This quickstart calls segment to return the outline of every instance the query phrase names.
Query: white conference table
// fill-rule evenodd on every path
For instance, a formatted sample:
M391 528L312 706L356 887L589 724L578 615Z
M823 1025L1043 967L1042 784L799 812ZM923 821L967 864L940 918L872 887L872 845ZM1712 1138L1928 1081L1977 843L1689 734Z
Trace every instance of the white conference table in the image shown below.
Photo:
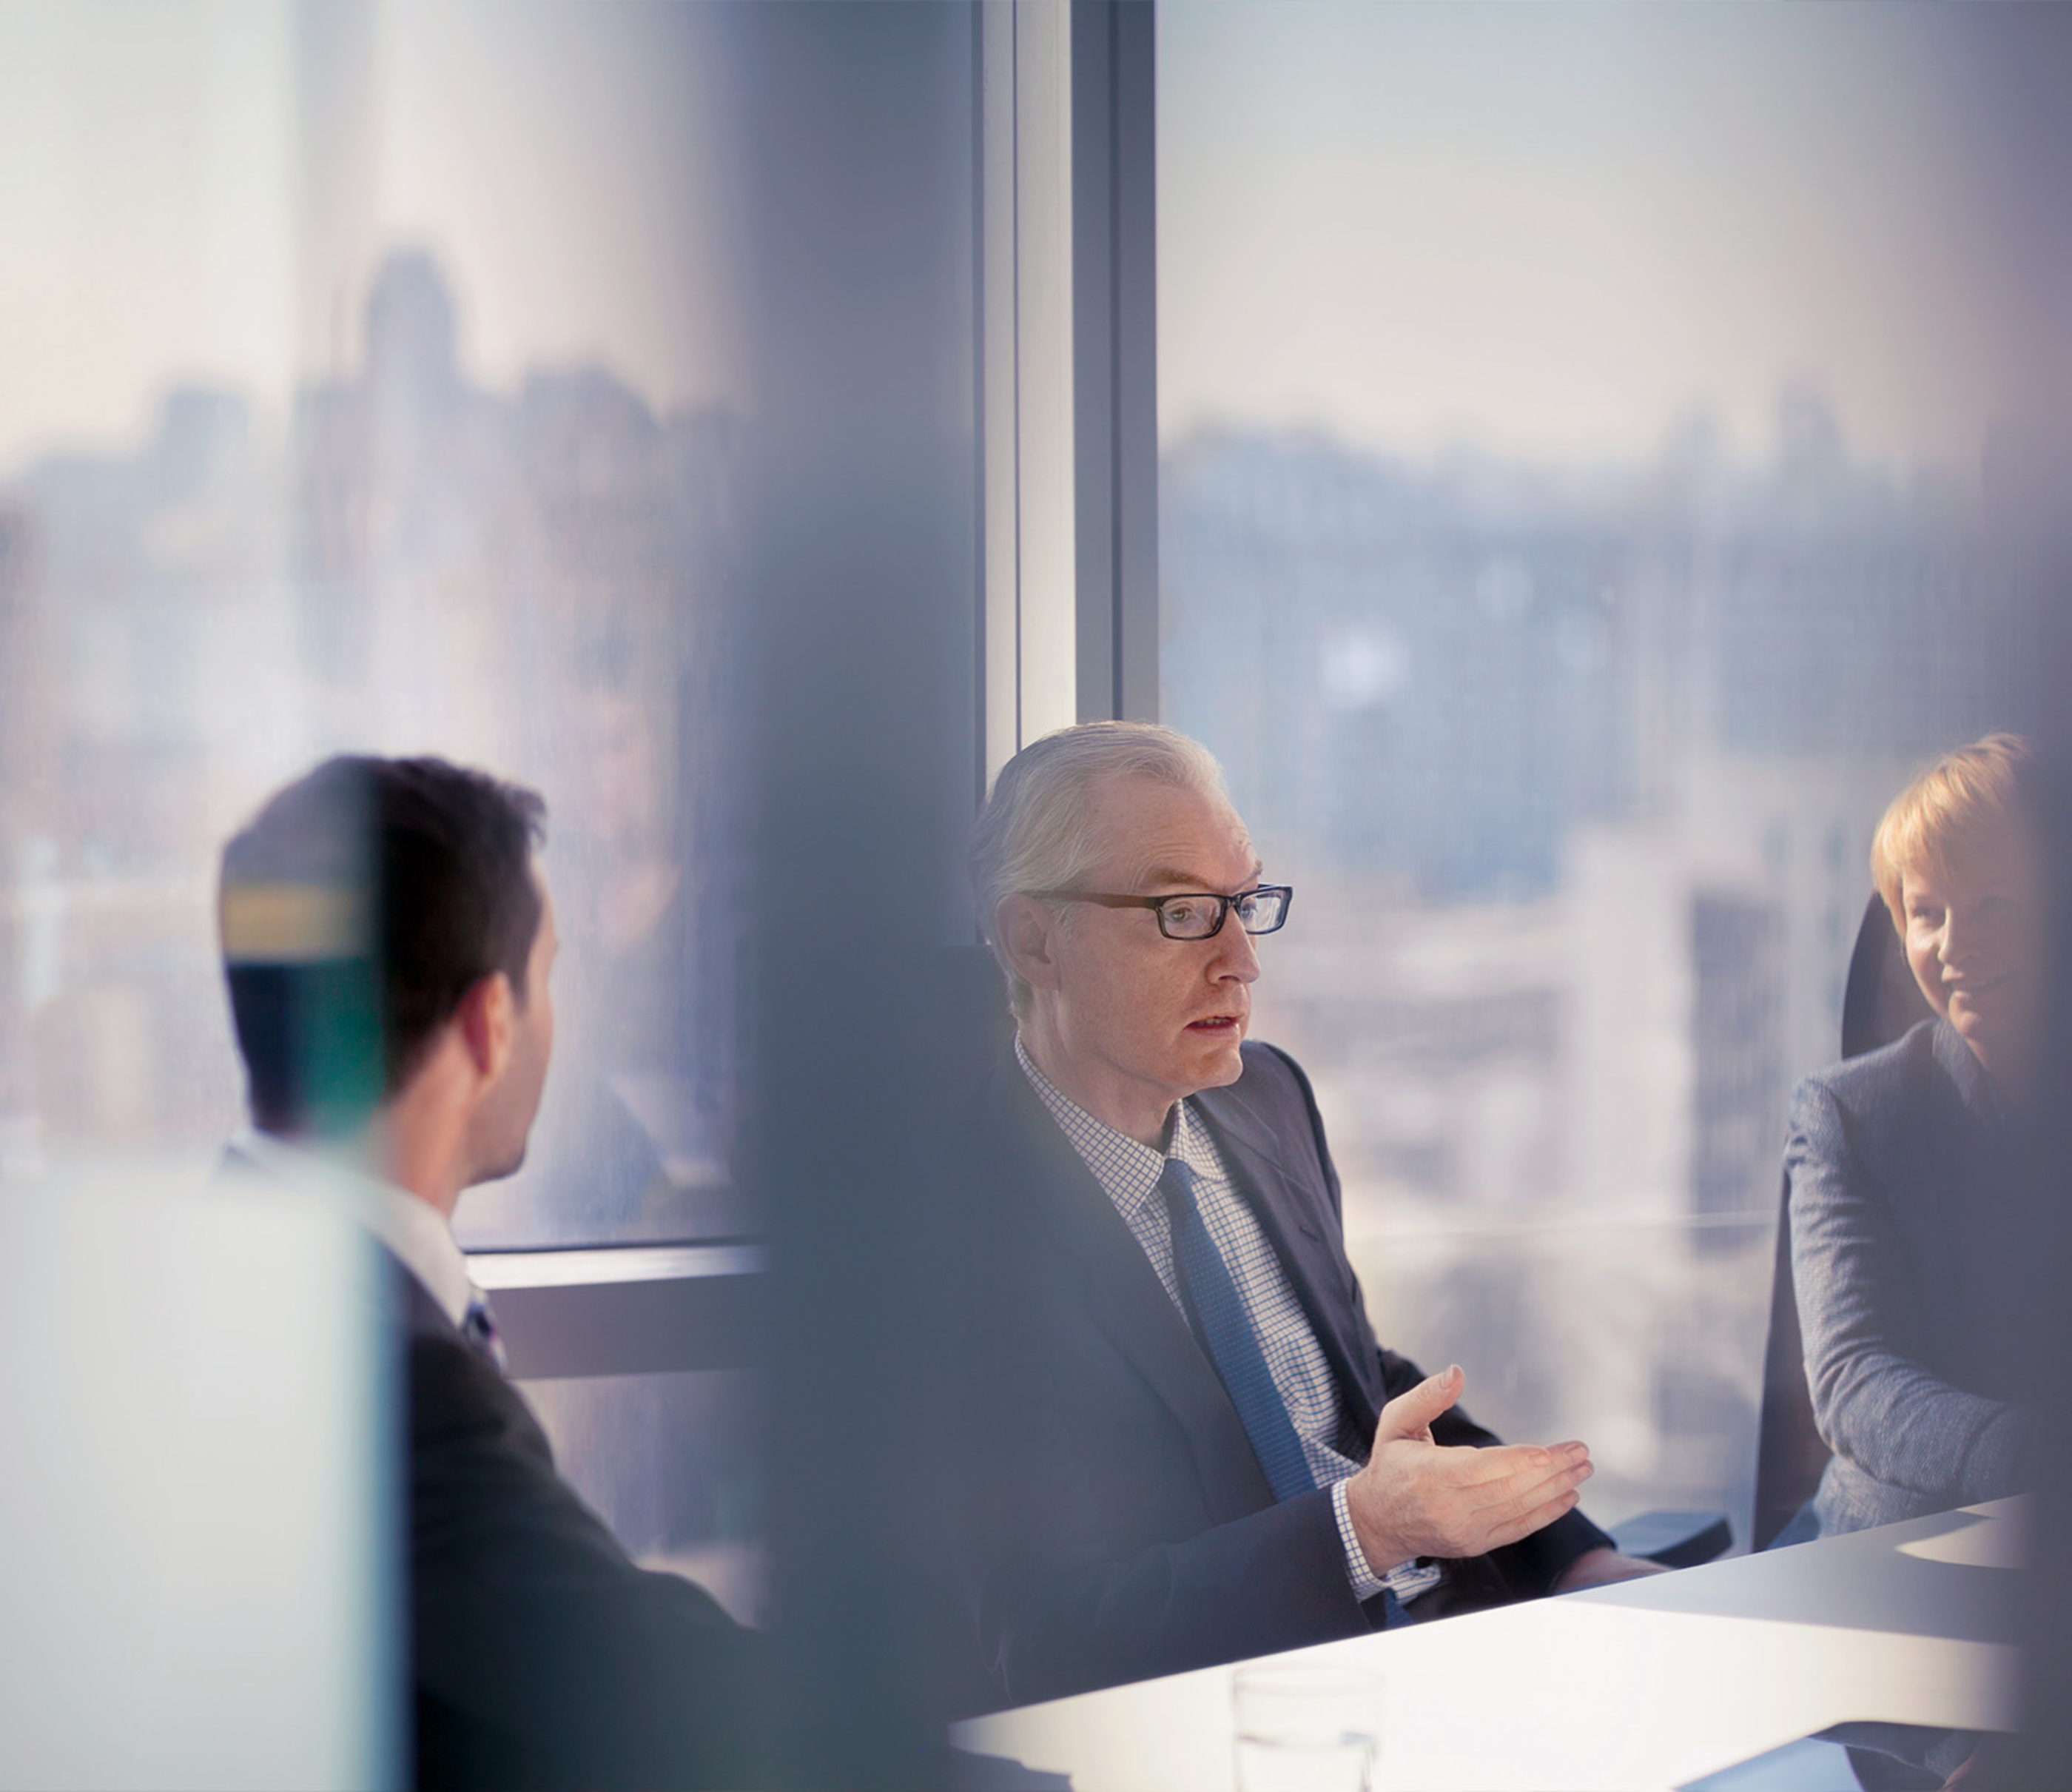
M1291 1652L1279 1662L1355 1666L1379 1678L1382 1689L1375 1792L1586 1792L1675 1788L1843 1721L1890 1721L1969 1729L2012 1728L2018 1651L2012 1646L2022 1501L2011 1500L1634 1582ZM1231 1668L1225 1666L1005 1712L956 1727L956 1746L1070 1778L1073 1792L1222 1792L1233 1786Z

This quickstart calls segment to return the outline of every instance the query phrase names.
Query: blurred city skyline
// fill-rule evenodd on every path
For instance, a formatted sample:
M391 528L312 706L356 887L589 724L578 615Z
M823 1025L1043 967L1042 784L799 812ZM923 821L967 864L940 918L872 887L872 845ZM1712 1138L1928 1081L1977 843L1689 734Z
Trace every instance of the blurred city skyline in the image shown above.
M727 97L724 6L590 7L553 0L187 0L146 6L113 0L24 0L0 9L0 231L10 245L0 287L0 478L50 454L130 454L149 439L155 398L175 385L235 389L268 426L284 426L295 389L356 365L360 299L385 256L402 247L434 254L465 298L465 370L487 385L515 387L528 371L610 358L655 410L740 400L727 346L724 186L713 122Z
M1464 447L1552 465L1634 461L1705 416L1733 457L1759 454L1778 391L1809 386L1826 393L1860 453L1889 464L1971 464L2019 377L2000 362L1995 314L2007 280L1983 218L1984 117L1970 76L1990 28L1923 9L1717 9L1622 4L1369 6L1320 3L1168 7L1160 15L1161 410L1169 443L1206 427L1322 430L1351 448L1430 456ZM744 401L730 351L720 120L730 97L726 3L594 9L565 1L200 0L149 8L101 0L34 0L0 10L0 148L9 166L45 175L0 187L0 225L12 246L0 297L10 349L0 385L0 474L46 453L131 449L149 432L149 395L174 384L234 386L280 419L297 385L350 365L355 296L395 246L434 253L466 295L468 371L487 385L605 354L652 408Z

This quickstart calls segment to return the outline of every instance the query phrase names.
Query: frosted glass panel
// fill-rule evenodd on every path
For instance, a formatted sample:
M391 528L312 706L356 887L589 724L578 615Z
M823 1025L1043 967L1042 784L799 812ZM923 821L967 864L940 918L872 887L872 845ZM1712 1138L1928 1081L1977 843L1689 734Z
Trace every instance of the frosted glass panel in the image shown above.
M0 1409L9 1464L0 1498L0 1785L58 1788L387 1786L401 1780L401 1607L395 1575L397 1489L376 1253L348 1217L249 1190L210 1188L143 1166L0 1192L0 1357L11 1366Z

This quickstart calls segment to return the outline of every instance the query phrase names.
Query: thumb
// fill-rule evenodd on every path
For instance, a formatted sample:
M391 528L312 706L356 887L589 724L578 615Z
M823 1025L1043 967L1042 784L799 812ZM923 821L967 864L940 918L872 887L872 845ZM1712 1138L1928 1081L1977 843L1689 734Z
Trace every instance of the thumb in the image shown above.
M1432 1423L1458 1400L1465 1381L1464 1371L1456 1364L1389 1401L1379 1415L1376 1429L1376 1444L1388 1439L1414 1436L1427 1430Z

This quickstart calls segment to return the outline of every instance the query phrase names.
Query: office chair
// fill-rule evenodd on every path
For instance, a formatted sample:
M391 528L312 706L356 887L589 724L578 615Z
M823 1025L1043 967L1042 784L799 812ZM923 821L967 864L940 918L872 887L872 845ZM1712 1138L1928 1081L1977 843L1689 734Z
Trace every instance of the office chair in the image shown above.
M1806 1376L1792 1272L1787 1180L1782 1190L1758 1434L1758 1465L1753 1542L1757 1549L1766 1548L1815 1491L1830 1453L1817 1433ZM1874 893L1865 905L1845 985L1841 1032L1841 1057L1852 1058L1893 1042L1933 1013L1912 977L1883 898Z

